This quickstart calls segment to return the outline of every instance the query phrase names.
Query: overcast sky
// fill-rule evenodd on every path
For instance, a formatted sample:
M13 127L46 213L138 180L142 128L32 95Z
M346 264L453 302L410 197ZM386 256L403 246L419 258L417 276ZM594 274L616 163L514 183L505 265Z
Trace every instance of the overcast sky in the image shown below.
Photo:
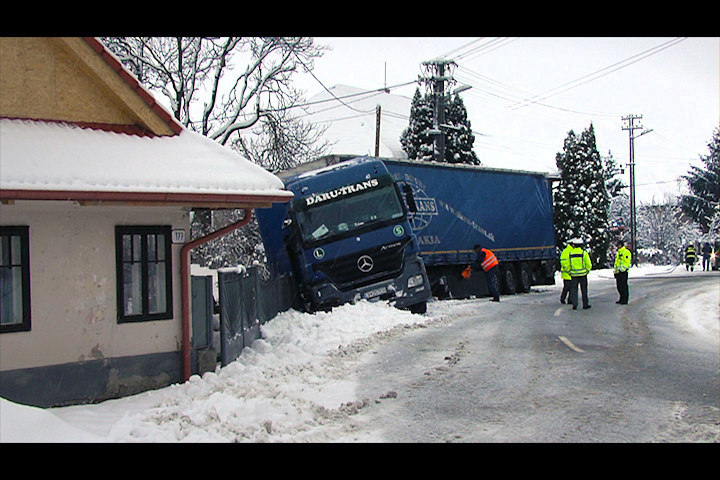
M707 145L720 121L719 39L706 37L602 37L598 38L556 37L463 38L352 37L328 38L318 37L315 42L333 48L315 62L314 77L306 76L298 83L310 97L328 87L340 84L369 89L391 87L391 93L412 97L417 84L393 88L416 80L422 73L421 62L439 58L454 61L457 65L452 72L457 84L473 86L462 94L476 139L475 150L482 162L488 166L547 171L555 168L555 154L562 150L563 142L570 130L578 134L593 124L600 153L605 156L610 151L620 165L629 162L629 134L621 117L641 114L640 125L651 131L635 139L637 198L644 202L664 200L664 192L679 193L677 177L687 172L690 164L700 165L698 157L708 153ZM624 181L630 183L627 169Z

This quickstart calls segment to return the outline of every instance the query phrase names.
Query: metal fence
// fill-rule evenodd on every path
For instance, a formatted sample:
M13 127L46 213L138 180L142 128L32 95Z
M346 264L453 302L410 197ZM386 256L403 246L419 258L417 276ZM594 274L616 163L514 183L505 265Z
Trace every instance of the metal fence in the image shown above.
M279 313L291 308L298 292L291 277L287 276L265 281L261 279L256 267L246 269L222 269L218 271L218 287L220 318L220 364L224 366L237 359L243 349L260 337L260 326L273 318Z

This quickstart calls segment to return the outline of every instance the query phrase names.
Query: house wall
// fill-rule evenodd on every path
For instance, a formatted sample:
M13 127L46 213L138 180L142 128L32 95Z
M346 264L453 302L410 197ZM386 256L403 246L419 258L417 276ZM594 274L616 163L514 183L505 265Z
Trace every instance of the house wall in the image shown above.
M81 206L74 202L19 201L10 205L0 205L0 225L29 225L31 300L31 332L0 333L0 373L21 369L27 372L51 366L61 374L83 364L90 366L94 362L109 366L114 358L128 364L127 358L147 358L158 365L160 359L177 358L176 369L180 371L180 353L182 342L180 261L181 244L172 244L173 292L173 319L143 322L117 323L115 225L170 225L175 229L184 229L189 238L190 224L188 210L178 207ZM101 376L129 377L116 366L97 374ZM153 388L173 380L173 373L149 386ZM143 378L142 368L130 367L132 374ZM10 376L4 375L2 389L7 387ZM99 379L106 389L110 379ZM113 397L111 391L100 396ZM25 374L18 381L27 382ZM54 380L48 379L50 387Z
M0 37L0 117L21 118L122 125L139 125L158 135L171 135L175 133L168 125L105 60L82 39L74 37Z

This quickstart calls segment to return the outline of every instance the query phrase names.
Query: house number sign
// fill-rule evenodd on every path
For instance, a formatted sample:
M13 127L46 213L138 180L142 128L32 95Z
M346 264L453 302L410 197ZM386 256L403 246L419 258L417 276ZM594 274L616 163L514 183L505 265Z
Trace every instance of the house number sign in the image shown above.
M184 229L173 229L172 232L172 243L175 244L182 244L186 243L186 233Z

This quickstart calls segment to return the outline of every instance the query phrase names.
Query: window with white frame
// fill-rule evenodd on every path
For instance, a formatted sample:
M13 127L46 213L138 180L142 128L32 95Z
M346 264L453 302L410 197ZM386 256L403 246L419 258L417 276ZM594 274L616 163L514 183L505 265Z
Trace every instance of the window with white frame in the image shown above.
M30 302L29 240L29 226L0 226L0 333L5 333L23 331L29 331L31 327Z
M172 318L172 273L171 250L171 226L116 226L117 293L118 297L118 322L125 322L157 320Z

